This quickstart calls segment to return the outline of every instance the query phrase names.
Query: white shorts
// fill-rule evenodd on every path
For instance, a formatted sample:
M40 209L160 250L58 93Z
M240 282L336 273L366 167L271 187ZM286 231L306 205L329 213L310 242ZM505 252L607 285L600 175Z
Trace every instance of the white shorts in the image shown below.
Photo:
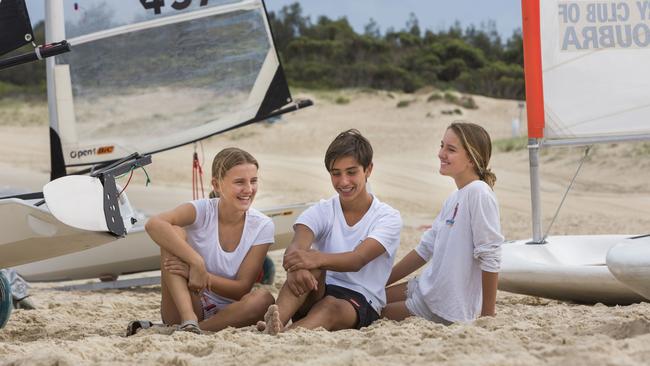
M203 312L203 320L210 318L222 309L231 304L233 301L222 297L213 292L206 290L204 290L201 295L201 304Z
M433 313L426 304L418 285L419 277L415 277L408 281L407 288L407 296L405 304L411 314L443 325L450 325L454 323L447 320Z

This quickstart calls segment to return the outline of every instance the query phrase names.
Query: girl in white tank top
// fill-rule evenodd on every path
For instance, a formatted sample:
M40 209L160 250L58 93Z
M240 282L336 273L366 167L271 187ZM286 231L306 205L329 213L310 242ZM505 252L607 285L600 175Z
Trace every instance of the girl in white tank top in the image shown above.
M216 154L212 167L212 180L213 192L220 198L202 199L183 204L174 209L151 218L146 225L147 232L161 248L161 316L165 325L177 325L182 330L198 333L202 330L217 331L229 326L238 327L251 325L262 319L265 311L275 301L268 291L261 289L250 292L254 283L262 268L265 257L274 237L274 228L272 220L251 206L257 192L258 178L258 162L248 153L238 148L227 148ZM137 326L145 327L140 321Z

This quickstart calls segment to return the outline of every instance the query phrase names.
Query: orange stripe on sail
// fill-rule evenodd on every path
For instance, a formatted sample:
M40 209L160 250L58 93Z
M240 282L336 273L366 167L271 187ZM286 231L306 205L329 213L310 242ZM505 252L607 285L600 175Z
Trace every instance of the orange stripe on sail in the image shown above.
M528 125L528 138L542 138L544 127L544 101L543 92L542 69L540 25L540 0L521 0L522 12L523 34L525 84Z

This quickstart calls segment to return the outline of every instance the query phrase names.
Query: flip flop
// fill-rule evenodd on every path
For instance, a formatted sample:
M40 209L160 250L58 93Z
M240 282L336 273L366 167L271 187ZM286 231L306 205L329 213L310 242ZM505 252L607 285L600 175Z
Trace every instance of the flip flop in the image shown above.
M183 322L178 326L177 330L179 331L183 331L192 333L197 334L202 334L202 333L201 329L200 329L197 321L191 320L187 320Z
M128 324L126 332L126 337L128 337L134 335L141 329L147 329L153 326L154 325L152 322L144 320L135 320L137 321L132 321Z

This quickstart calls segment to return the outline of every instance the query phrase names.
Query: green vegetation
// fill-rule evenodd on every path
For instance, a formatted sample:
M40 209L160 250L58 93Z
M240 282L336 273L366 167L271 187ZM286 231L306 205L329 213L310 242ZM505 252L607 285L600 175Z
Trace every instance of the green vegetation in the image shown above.
M636 156L650 156L650 143L646 142L641 142L643 143L638 143L633 145L633 154Z
M412 101L408 100L402 100L398 102L396 106L398 108L404 108L409 106Z
M282 58L288 79L292 85L313 89L366 88L404 91L409 93L426 86L432 86L442 90L452 88L462 93L482 94L493 97L524 99L523 48L521 32L517 31L505 42L499 37L494 21L480 28L471 26L463 30L458 23L446 30L434 32L420 29L417 17L413 13L403 30L388 29L382 33L372 19L362 34L355 33L346 17L334 20L322 16L313 21L302 14L302 8L297 2L269 15L278 50ZM472 109L474 104L466 100L461 106Z
M457 104L459 100L459 98L455 93L448 91L444 93L443 97L446 102L453 104Z
M480 27L470 26L464 29L457 23L445 30L434 31L421 29L417 18L413 13L401 31L390 28L382 31L372 19L362 33L357 33L345 17L335 20L322 16L313 21L302 13L300 3L294 3L268 15L287 77L292 87L326 90L341 89L376 89L400 91L410 93L424 87L432 87L438 90L454 90L459 92L443 92L442 98L464 108L475 109L474 101L460 97L466 93L478 94L499 98L524 99L523 48L521 32L517 30L504 42L497 32L495 22L490 22ZM34 62L0 72L0 98L9 95L45 95L45 62ZM182 62L191 66L209 56L195 50L187 53L188 59ZM43 22L35 26L36 43L44 43ZM128 78L121 80L116 72L116 85L130 85L135 82ZM150 61L144 52L141 60L132 61L142 65ZM440 93L436 92L429 97L429 101L438 100ZM31 44L14 53L31 51ZM155 38L146 41L156 44Z
M350 103L350 99L346 97L342 96L338 96L335 100L335 103L341 105L349 104Z
M505 152L518 151L523 150L527 148L528 141L527 137L518 137L514 138L499 139L492 141L493 148L497 151L501 152Z
M46 90L45 62L42 61L38 62L32 62L0 71L0 98L11 97L28 98L32 97L45 98ZM44 23L40 22L33 28L36 41L41 44L45 41L44 32ZM33 51L33 46L28 44L10 53L1 56L3 59Z
M427 102L431 102L441 100L443 97L441 93L439 92L434 92L428 97Z

